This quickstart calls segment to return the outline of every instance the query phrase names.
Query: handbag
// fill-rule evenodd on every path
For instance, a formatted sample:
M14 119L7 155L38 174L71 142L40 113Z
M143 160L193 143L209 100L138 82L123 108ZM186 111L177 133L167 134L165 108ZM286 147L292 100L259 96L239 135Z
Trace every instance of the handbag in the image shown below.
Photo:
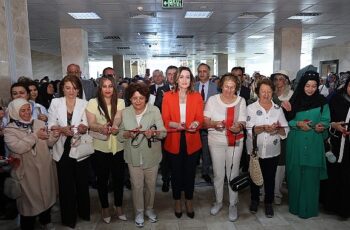
M236 177L231 180L230 180L229 184L232 190L236 192L241 190L249 186L250 182L250 176L248 172L244 172L244 173Z
M4 193L8 198L12 199L16 199L22 196L22 191L21 186L18 180L12 177L7 177L4 182Z
M235 142L233 149L230 174L229 182L229 186L230 186L232 190L236 192L241 190L249 186L250 182L250 177L248 172L242 173L244 174L239 175L232 179L231 180L231 176L233 165L233 160L235 149L236 144ZM234 139L236 140L236 133Z
M80 161L85 159L94 153L93 140L93 138L88 134L83 134L81 135L73 136L71 144L71 148L70 155L71 157L77 159L77 161Z
M255 127L254 125L252 129L253 143L253 147L252 152L250 156L249 167L249 172L251 179L254 184L258 186L262 186L264 181L259 161L258 153L257 140L257 135L255 132Z

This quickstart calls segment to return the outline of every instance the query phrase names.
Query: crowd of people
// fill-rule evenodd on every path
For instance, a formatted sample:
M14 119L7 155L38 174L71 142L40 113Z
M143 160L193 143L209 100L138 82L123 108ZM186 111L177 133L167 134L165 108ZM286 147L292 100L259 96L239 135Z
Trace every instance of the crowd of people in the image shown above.
M123 210L123 189L126 178L130 180L135 222L136 227L143 227L146 216L151 223L159 221L154 207L158 170L163 178L162 192L168 192L171 186L175 218L182 218L184 203L186 214L190 218L196 217L193 202L197 166L201 161L202 179L209 184L213 184L213 198L209 198L208 202L215 201L207 214L216 215L222 210L224 191L228 190L229 203L228 220L234 222L239 218L238 207L239 194L226 183L248 169L249 156L253 149L253 142L257 145L260 166L264 182L263 187L250 182L250 213L258 213L259 202L263 200L265 216L271 219L274 215L274 205L281 204L283 199L282 186L287 181L289 211L303 219L318 216L320 203L324 204L324 209L345 218L350 217L350 153L349 149L350 91L350 73L331 74L326 86L317 72L312 70L303 72L296 85L292 83L288 71L280 70L268 77L255 73L251 80L244 72L244 67L234 67L230 73L211 78L209 65L202 63L197 67L197 76L187 67L168 66L164 76L162 70L155 70L148 80L138 76L131 80L121 79L117 82L113 68L105 68L102 76L96 81L82 79L80 67L71 63L67 68L67 75L60 81L50 83L46 77L39 83L23 77L11 86L11 101L6 108L0 107L1 184L9 176L20 185L21 194L14 198L20 218L20 229L34 229L37 216L41 225L48 229L53 227L50 213L54 203L60 204L61 224L74 229L78 219L90 221L90 206L89 183L95 180L101 211L101 220L109 225L113 216L122 221L129 220ZM108 197L109 190L113 191L114 203L110 204ZM1 185L0 206L4 201L3 185ZM15 158L18 164L6 165Z

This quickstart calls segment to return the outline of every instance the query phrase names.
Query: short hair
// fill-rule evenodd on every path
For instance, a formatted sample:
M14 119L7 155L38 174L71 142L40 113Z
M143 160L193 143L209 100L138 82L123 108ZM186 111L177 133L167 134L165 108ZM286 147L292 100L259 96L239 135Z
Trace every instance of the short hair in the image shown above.
M78 89L78 97L82 99L83 95L82 86L80 79L73 75L66 75L62 80L60 83L59 88L59 93L62 98L64 95L63 90L65 83L70 82L71 82L74 88Z
M26 83L21 81L22 82L17 82L12 84L10 90L10 94L12 99L12 89L15 87L23 87L26 91L29 96L30 92L30 91L27 84Z
M115 70L111 67L107 67L103 69L103 74L102 72L103 76L107 75L104 73L108 70L113 70L113 71Z
M206 66L210 72L211 69L209 65L205 63L200 63L197 68L197 72L201 66Z
M270 79L266 78L264 78L262 79L257 82L257 87L256 85L255 91L256 95L259 95L259 91L261 86L263 85L267 85L270 86L270 87L273 93L275 91L275 87L273 83Z
M146 103L148 103L150 94L149 88L145 83L141 82L135 83L137 82L133 82L129 84L129 85L126 89L126 97L130 102L131 100L131 98L135 92L139 92L140 94L146 98Z
M176 71L178 71L178 67L171 65L167 67L166 72L166 76L168 72L170 69L176 69Z
M174 81L175 82L175 86L174 90L177 91L179 89L178 86L178 80L180 76L182 71L188 71L190 74L190 85L188 91L190 93L194 92L194 89L195 79L193 74L189 67L186 67L182 66L178 68L178 71Z
M245 69L243 67L237 66L235 68L234 66L231 70L231 72L239 70L242 72L243 75L245 73Z
M241 83L239 79L238 80L238 76L236 76L230 73L225 73L227 74L222 75L218 84L218 86L221 90L225 81L232 81L234 82L236 86L235 90L236 92L239 88L240 90Z

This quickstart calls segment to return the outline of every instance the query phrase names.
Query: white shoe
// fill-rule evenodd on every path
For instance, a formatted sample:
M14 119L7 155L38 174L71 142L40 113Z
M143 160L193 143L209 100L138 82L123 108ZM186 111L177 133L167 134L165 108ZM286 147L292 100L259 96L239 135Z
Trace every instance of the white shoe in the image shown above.
M215 215L214 216L218 214L218 213L222 208L222 203L214 203L214 204L211 209L210 212L211 215Z
M229 220L232 222L236 221L238 217L237 208L237 206L235 205L230 205L229 208Z
M127 218L125 214L123 214L119 216L118 215L118 219L122 220L123 221L127 221Z
M277 205L281 205L282 201L282 197L279 197L275 196L274 199L274 203Z
M151 223L154 223L158 221L157 216L154 210L155 209L147 209L145 212L145 214L149 219Z
M137 227L143 227L144 225L144 215L143 211L138 211L136 212L135 223Z

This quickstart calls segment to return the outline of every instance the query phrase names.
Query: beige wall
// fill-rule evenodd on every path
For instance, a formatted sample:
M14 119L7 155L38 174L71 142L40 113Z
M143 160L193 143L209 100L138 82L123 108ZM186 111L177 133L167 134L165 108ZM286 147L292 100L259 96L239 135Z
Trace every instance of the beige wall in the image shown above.
M50 80L62 79L63 78L62 67L62 61L61 56L57 56L40 52L34 51L32 49L32 54L31 52L32 57L33 73L33 78L35 79L39 79L39 80L45 76L48 76Z
M318 67L318 71L320 71L320 61L326 61L339 59L339 72L344 72L350 70L350 43L345 44L332 46L327 46L318 48L314 48L312 54L312 64L317 67Z

